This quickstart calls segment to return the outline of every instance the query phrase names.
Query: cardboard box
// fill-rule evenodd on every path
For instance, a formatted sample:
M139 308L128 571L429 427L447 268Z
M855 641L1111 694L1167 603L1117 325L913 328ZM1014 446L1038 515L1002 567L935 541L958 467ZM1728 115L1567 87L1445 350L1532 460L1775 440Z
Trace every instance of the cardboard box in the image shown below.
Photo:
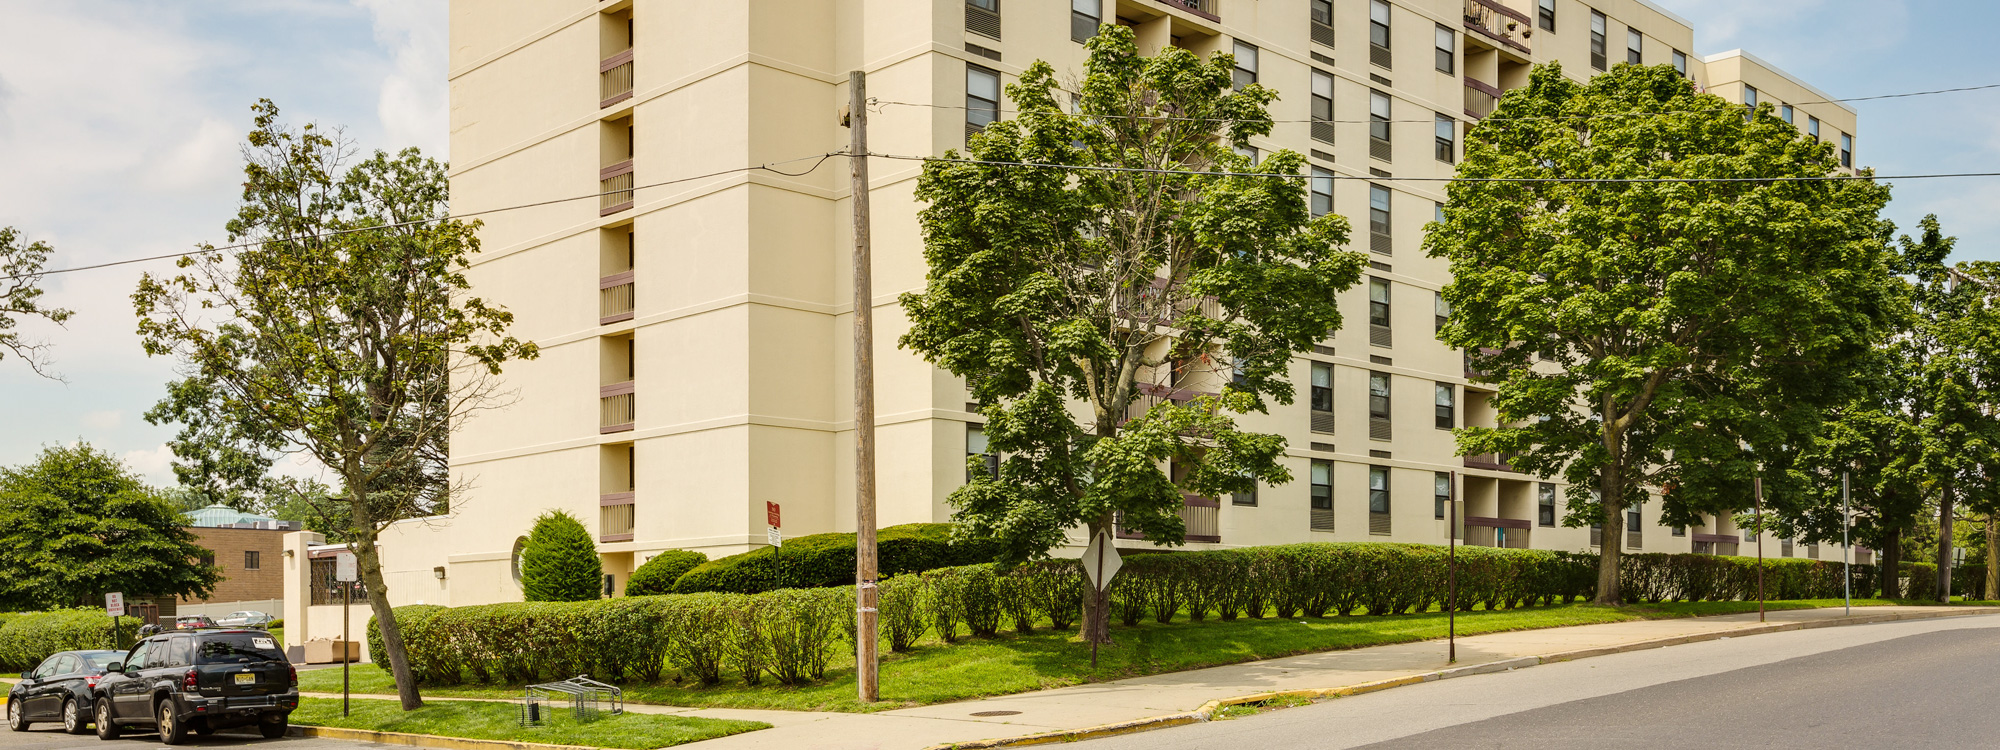
M342 641L338 639L319 639L309 641L304 644L304 663L313 664L340 663L343 646L349 662L358 662L361 657L361 643L352 641Z

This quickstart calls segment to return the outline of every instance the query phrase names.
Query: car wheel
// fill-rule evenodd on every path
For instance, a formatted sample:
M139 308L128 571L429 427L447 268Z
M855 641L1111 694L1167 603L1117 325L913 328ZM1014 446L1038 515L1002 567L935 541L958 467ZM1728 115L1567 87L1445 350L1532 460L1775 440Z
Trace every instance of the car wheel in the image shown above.
M74 698L64 700L61 714L64 730L70 735L81 735L86 733L88 729L88 722L83 713L83 709Z
M99 698L95 701L94 718L97 736L102 740L115 740L121 736L121 731L111 717L110 708L110 700L108 696Z
M156 725L160 741L167 745L175 745L182 744L186 741L187 733L187 727L177 718L172 698L158 701L156 713Z
M7 717L9 728L13 731L20 732L27 731L31 723L26 721L19 699L11 698L7 702Z
M285 736L288 728L288 716L279 716L274 720L267 719L259 723L259 729L263 737L270 739L277 739Z

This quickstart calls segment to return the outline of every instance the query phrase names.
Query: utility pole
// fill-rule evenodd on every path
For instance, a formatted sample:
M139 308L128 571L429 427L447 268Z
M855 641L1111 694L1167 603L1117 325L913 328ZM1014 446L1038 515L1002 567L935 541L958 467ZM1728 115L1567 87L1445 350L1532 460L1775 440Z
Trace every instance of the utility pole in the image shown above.
M1852 581L1851 568L1852 549L1849 536L1849 529L1851 522L1849 507L1849 475L1848 471L1843 471L1842 480L1843 522L1843 586L1845 605L1845 614L1851 615L1851 585Z
M1765 566L1762 541L1761 505L1762 493L1761 476L1753 477L1753 489L1756 511L1754 521L1757 533L1756 538L1758 557L1758 585L1760 622L1765 622Z
M1455 557L1456 541L1460 534L1460 516L1458 498L1458 479L1456 471L1450 472L1448 499L1450 517L1448 532L1448 663L1456 663L1455 638L1456 586L1456 572Z
M1952 576L1953 521L1955 513L1950 480L1946 480L1943 484L1940 497L1940 511L1936 590L1939 601L1948 603L1950 599Z
M850 72L850 101L848 109L850 148L852 225L854 405L857 613L856 652L858 699L865 704L879 700L877 618L878 612L874 430L875 419L872 356L872 269L870 228L868 150L866 126L867 104L864 70Z

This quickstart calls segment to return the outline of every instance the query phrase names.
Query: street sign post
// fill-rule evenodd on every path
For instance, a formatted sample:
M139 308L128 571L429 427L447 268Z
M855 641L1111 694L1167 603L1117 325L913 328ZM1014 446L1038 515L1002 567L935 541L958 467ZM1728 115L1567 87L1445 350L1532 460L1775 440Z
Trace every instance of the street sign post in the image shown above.
M1122 566L1122 559L1112 544L1108 533L1101 532L1094 537L1081 558L1081 563L1095 601L1101 605L1103 601L1102 593L1108 588L1109 583ZM1092 669L1096 668L1098 660L1098 641L1092 640Z
M767 541L772 547L782 548L783 544L783 540L781 530L776 527L769 527L767 530Z
M350 632L349 628L351 595L354 583L358 578L358 568L356 556L350 552L342 552L336 555L336 565L335 578L342 595L342 635L340 650L343 674L343 688L342 703L343 717L349 716L350 707Z

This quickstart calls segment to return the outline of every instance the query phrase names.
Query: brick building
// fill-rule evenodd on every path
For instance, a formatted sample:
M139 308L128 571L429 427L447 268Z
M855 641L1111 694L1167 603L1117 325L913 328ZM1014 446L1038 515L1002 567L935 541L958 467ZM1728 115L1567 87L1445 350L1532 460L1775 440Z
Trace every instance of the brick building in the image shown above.
M246 514L219 504L185 514L189 522L189 530L198 537L198 544L211 552L203 561L219 569L223 577L206 599L181 598L176 609L181 614L207 614L218 617L238 609L258 610L276 615L283 610L284 584L282 559L284 534L300 529L299 523Z

